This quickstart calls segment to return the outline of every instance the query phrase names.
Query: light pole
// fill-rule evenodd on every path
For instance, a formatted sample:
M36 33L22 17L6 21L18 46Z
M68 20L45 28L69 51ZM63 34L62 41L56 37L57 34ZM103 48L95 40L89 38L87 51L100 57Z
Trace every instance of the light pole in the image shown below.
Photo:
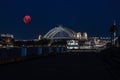
M109 31L111 34L111 40L112 46L115 46L116 38L116 32L118 31L115 19L114 22L114 24L110 27Z

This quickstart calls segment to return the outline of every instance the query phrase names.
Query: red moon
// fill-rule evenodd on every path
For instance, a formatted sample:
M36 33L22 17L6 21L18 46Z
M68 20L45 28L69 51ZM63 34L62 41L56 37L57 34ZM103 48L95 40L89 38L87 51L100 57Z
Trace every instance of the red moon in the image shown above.
M23 20L25 24L29 24L31 21L31 17L29 15L25 15L27 16L24 16Z

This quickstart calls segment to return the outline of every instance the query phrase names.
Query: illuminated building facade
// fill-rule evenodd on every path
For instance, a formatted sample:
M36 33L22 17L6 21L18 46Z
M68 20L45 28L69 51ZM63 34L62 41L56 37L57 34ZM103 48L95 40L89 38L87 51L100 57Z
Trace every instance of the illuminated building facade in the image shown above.
M14 41L14 36L10 34L2 34L0 35L1 45L13 45Z

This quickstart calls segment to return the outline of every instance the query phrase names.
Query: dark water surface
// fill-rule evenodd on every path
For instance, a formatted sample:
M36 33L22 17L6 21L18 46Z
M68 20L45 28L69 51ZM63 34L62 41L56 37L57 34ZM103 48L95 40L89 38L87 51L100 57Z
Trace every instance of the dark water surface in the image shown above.
M41 76L58 76L58 78L62 78L65 77L69 78L73 77L74 78L78 78L82 80L115 80L119 80L119 72L120 66L118 61L118 63L114 62L112 63L113 59L109 57L112 55L102 55L105 53L69 53L69 54L50 56L44 56L39 58L27 60L27 61L20 62L7 64L1 65L0 66L0 72L1 78L8 78L8 77L12 78L16 77L21 78L25 78L29 79L33 78L37 78L41 79ZM115 72L118 71L117 73Z

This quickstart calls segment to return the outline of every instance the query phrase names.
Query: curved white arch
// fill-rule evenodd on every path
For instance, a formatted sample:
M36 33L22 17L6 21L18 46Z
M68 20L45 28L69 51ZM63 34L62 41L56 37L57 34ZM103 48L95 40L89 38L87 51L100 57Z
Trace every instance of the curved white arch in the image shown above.
M54 36L58 33L62 31L63 31L69 35L69 38L77 38L76 37L76 32L75 32L72 30L71 29L59 26L60 27L56 27L52 29L46 34L45 33L44 38L50 39L54 39L55 37ZM58 37L61 38L68 38L68 37Z

